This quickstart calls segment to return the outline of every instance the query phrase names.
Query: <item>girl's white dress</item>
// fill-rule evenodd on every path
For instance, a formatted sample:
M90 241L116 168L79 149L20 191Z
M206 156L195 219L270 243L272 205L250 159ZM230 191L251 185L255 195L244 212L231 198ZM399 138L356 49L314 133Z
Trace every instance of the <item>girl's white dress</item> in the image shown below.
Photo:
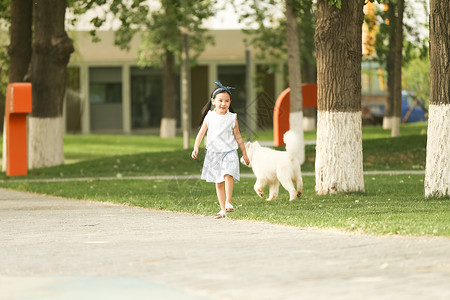
M206 153L201 176L201 179L211 182L219 183L224 181L224 176L228 174L232 176L234 180L240 180L239 167L239 159L237 151L238 146L234 136L233 131L236 122L237 114L227 111L227 114L221 115L213 111L209 111L204 120L208 126L206 141Z

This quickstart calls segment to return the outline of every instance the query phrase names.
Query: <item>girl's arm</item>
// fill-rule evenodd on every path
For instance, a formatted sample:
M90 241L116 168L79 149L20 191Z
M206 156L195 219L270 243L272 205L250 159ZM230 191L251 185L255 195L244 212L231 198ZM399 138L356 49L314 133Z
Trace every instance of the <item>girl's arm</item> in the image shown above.
M204 121L197 135L194 146L194 149L191 155L192 159L196 159L198 155L199 147L204 136L207 130L207 125L205 121Z
M235 138L241 150L245 163L248 165L250 164L250 161L247 155L247 154L243 140L240 133L238 125L238 121L236 119L235 124L233 131Z

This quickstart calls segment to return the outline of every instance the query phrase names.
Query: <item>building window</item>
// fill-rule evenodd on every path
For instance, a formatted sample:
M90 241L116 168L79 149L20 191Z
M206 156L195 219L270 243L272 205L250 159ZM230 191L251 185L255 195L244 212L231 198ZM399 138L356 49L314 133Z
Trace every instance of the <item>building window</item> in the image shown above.
M232 105L234 109L238 114L238 118L245 118L246 106L246 70L245 65L223 65L218 67L218 77L222 84L228 86L235 87L236 89L231 91L232 93ZM255 101L257 99L250 99Z
M158 69L146 67L147 68L131 67L130 71L131 107L131 115L132 129L142 129L157 128L160 126L162 115L163 93L163 86L162 71ZM175 91L177 99L177 104L174 108L177 112L177 127L180 123L180 121L178 109L180 104L180 84L179 75L176 73L175 84Z
M132 67L130 72L131 78L131 102L132 124L132 129L139 129L159 127L162 113L162 78L161 71L148 68L143 69L136 67Z
M122 103L122 90L121 67L96 67L94 68L90 68L90 86L89 90L90 98L90 104Z
M116 133L121 132L123 127L122 92L122 67L91 67L89 70L89 78L90 82L89 87L90 115L90 128L93 132Z
M114 103L121 103L122 97L122 88L121 83L90 83L90 100L91 104Z
M75 66L70 66L67 68L66 77L65 102L66 120L65 118L66 126L66 131L69 133L77 133L81 132L82 105L82 98L80 90L80 68Z

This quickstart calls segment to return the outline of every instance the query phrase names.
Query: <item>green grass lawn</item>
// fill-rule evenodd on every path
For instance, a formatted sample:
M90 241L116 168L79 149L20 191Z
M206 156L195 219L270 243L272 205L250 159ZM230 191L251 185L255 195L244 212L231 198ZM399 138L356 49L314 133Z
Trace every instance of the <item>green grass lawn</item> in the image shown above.
M200 174L204 155L203 149L198 160L190 159L191 149L186 150L182 149L183 142L181 137L170 139L164 139L154 136L95 135L66 135L64 139L64 148L66 163L60 166L30 170L28 175L23 180L41 178L105 177L137 176L160 175L175 175ZM377 127L363 127L364 170L368 171L381 170L423 170L425 166L426 135L423 134L426 127L425 123L409 124L402 126L402 135L397 138L389 138L390 131ZM305 162L302 166L302 172L313 172L315 161L315 145L306 145L305 152ZM272 131L267 131L254 134L260 140L272 140ZM305 140L316 138L314 132L306 132ZM251 173L250 169L242 166L241 173ZM8 179L3 172L0 179ZM280 151L285 147L279 147Z
M200 175L204 151L198 160L190 159L190 150L182 150L182 138L164 139L151 136L66 135L64 142L67 163L61 166L31 170L26 177L7 178L3 172L0 176L0 187L71 198L120 203L150 208L213 216L219 210L214 185L195 178L162 180L128 180L120 179L126 176L185 175ZM287 192L281 188L279 198L271 203L261 199L253 192L254 178L243 178L235 184L233 202L237 210L229 218L261 221L304 228L327 229L372 234L384 234L450 236L450 199L424 199L423 175L365 175L365 193L357 193L319 196L314 193L314 176L304 176L304 195L296 201L289 202ZM425 165L426 123L402 125L400 138L390 138L390 132L377 127L363 127L364 170L423 170ZM306 161L302 168L303 172L314 172L315 146L310 144L306 148ZM69 178L84 177L95 178L84 181L50 182L38 181L50 178ZM272 135L270 131L256 134L259 140L270 140ZM304 139L315 139L315 132L307 132ZM113 177L117 180L99 180L100 177ZM248 168L241 166L241 172L252 172Z
M423 195L423 175L381 175L369 176L365 175L365 193L319 196L314 193L314 176L304 176L304 193L302 197L292 202L288 202L289 194L280 188L280 195L276 200L269 202L258 197L253 191L254 179L246 178L235 184L233 202L237 210L228 217L235 219L252 220L315 229L326 229L371 234L394 234L420 236L450 236L450 226L448 221L450 216L450 204L448 199L425 199ZM91 200L118 203L155 209L174 211L213 216L219 210L214 185L197 179L170 180L124 180L110 181L100 180L61 182L27 182L1 183L0 186L25 191L83 200Z

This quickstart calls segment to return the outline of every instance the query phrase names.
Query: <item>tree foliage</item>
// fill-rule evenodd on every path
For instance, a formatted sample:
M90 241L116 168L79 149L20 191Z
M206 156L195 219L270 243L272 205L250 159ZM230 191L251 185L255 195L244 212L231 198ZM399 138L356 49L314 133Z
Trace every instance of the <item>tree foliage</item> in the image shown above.
M9 9L10 4L10 0L0 0L0 28L2 28L2 30L5 23L9 23L10 18Z
M6 39L4 36L0 35L0 95L3 95L3 93L6 89L6 86L8 82L8 75L9 57L7 51ZM0 102L4 100L0 99Z
M416 97L424 101L425 106L428 106L430 94L430 62L428 59L424 59L417 57L409 61L409 63L403 68L403 87L407 90L412 91Z
M328 4L331 6L333 6L333 5L337 7L339 9L341 9L342 5L341 0L328 0Z
M71 8L75 17L83 14L92 9L104 12L94 17L90 22L95 29L90 31L94 41L98 40L96 29L100 28L106 24L111 16L120 24L115 33L114 44L122 49L129 50L131 41L138 32L142 32L141 39L141 44L138 51L140 65L148 65L160 67L163 63L166 51L171 51L179 62L181 57L182 41L181 37L183 28L189 33L191 42L191 50L193 55L191 59L194 63L196 58L203 51L206 44L213 42L212 37L206 34L206 29L202 28L204 20L214 15L214 6L217 0L197 0L193 1L175 0L161 0L156 3L155 1L137 0L124 1L118 0L71 0ZM76 24L76 17L71 22Z
M403 24L404 35L403 46L403 65L407 64L411 59L415 59L416 55L415 52L419 50L421 59L428 56L428 38L424 38L422 32L429 27L428 25L419 21L413 7L406 2L405 9L405 16ZM386 62L388 50L389 50L389 27L391 23L389 19L389 9L394 9L397 2L397 0L378 0L378 2L382 4L376 11L377 15L378 31L376 37L375 49L376 51L376 59L382 63ZM423 5L424 14L428 16L428 12L425 0L421 0L417 3ZM387 7L389 3L394 7L391 8ZM364 22L368 23L367 18Z
M426 103L428 103L429 95L429 71L428 44L429 40L427 34L424 33L428 31L428 24L419 21L417 11L421 6L424 10L423 14L428 16L428 9L425 0L405 1L403 28L402 71L402 88L412 92ZM392 24L396 21L390 19L395 16L395 12L398 0L377 0L381 4L376 11L378 31L377 29L376 40L374 45L376 56L370 59L378 61L381 65L385 65L389 74L389 66L392 66L393 60L389 61L389 52L392 48L390 36ZM368 26L372 26L371 20L366 17L365 21Z
M426 107L428 106L430 95L430 71L429 48L429 37L422 34L421 33L425 27L428 34L429 30L429 26L427 22L422 24L415 19L415 14L413 10L410 6L407 6L405 12L407 16L405 23L405 31L414 33L406 37L403 44L404 50L404 59L406 62L403 66L403 88L412 92L413 92L416 97L424 101ZM430 15L425 1L421 1L418 3L422 6L425 15Z
M1 97L0 102L3 102L4 100L3 94L6 89L6 86L8 82L8 71L9 59L7 51L7 36L0 34L0 95ZM9 10L10 0L0 0L0 31L8 30L9 26L10 18Z
M246 29L242 29L248 36L247 42L255 47L258 51L257 58L267 61L278 61L287 58L286 23L286 19L282 13L278 14L272 12L283 12L285 0L250 0L243 3L234 0L235 11L239 13L239 19ZM300 55L301 55L302 75L306 82L314 80L315 74L309 70L315 69L314 34L316 19L315 18L315 6L311 1L299 0L292 0L294 9L297 13ZM276 69L279 64L275 64L270 67Z
M146 24L147 31L143 32L142 41L138 54L140 64L158 66L161 64L161 58L166 50L173 52L178 62L181 61L182 43L182 35L184 30L189 35L190 41L190 50L192 54L190 59L194 62L198 57L208 43L212 43L213 39L202 26L204 20L214 15L213 5L216 3L212 0L182 1L184 0L161 0L161 8L158 10L150 11L150 15Z

